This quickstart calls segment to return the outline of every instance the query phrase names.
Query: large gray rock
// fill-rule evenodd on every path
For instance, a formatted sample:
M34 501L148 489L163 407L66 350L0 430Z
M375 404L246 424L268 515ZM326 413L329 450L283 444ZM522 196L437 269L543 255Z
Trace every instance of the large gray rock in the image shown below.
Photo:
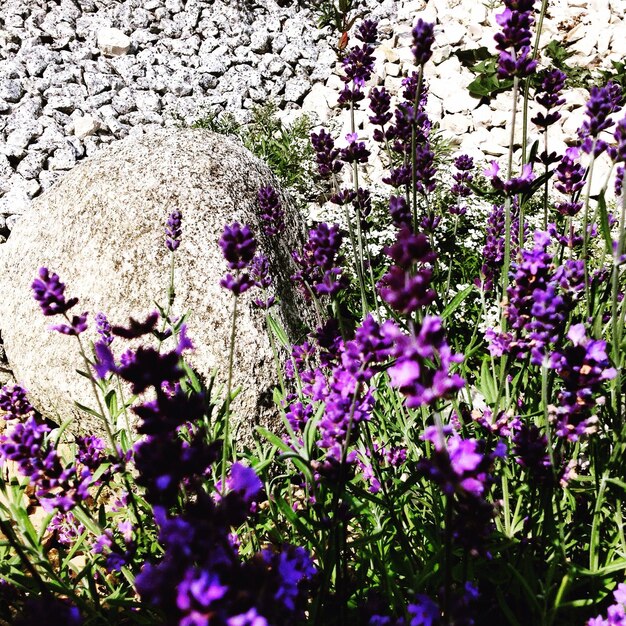
M218 244L225 223L247 223L259 235L260 249L270 257L276 294L281 298L277 313L294 341L310 318L310 311L290 285L289 277L295 270L289 252L301 243L303 228L296 211L285 202L286 232L270 241L262 235L255 197L260 186L275 182L267 167L237 143L204 130L166 130L122 141L81 163L33 203L30 211L20 218L0 252L0 327L7 357L17 380L29 390L32 403L44 414L58 423L74 415L74 432L103 432L97 420L76 408L74 402L95 406L89 383L75 372L83 368L76 339L49 331L50 323L60 323L56 318L44 318L32 297L31 284L42 265L57 273L67 286L66 296L80 298L75 312L89 311L90 329L82 336L86 342L96 340L94 317L97 312L104 312L112 324L125 324L130 316L141 319L159 303L166 305L171 257L164 244L164 225L171 211L179 207L183 214L183 238L175 258L175 315L189 311L188 330L197 348L190 356L191 364L206 378L217 367L219 384L226 380L230 326L234 297L218 285L227 268ZM253 289L240 297L233 385L243 390L233 403L233 418L248 426L272 417L271 392L276 380L274 360L265 325L264 313L252 306ZM120 338L111 345L118 356L126 347Z

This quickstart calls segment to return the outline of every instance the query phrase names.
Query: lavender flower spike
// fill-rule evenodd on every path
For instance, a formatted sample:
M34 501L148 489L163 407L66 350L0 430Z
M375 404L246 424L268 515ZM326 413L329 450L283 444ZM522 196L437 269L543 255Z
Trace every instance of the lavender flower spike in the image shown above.
M423 65L432 57L432 51L431 49L434 42L434 25L423 21L422 19L419 19L412 31L413 39L413 44L412 51L418 65Z
M180 246L181 238L182 229L181 231L182 214L180 210L174 210L170 215L166 224L165 232L166 234L166 245L169 250L173 252Z
M35 279L31 285L34 293L34 298L39 304L42 310L44 316L52 316L65 313L78 303L78 298L64 299L65 284L61 283L59 277L56 273L52 273L45 267L39 268L39 278Z

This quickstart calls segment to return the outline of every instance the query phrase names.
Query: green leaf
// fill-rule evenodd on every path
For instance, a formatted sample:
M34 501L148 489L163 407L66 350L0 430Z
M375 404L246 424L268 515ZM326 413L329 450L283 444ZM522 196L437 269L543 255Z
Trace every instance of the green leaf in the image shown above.
M271 432L267 429L261 426L257 426L256 429L257 432L264 437L273 445L277 447L277 448L286 452L292 452L291 448L279 437L275 434Z
M495 403L497 396L497 386L489 368L489 364L488 360L483 360L481 367L481 371L479 388L487 403L491 404Z
M288 338L284 330L280 324L273 318L271 314L267 314L267 322L270 329L274 334L281 344L285 347L289 347L290 343Z
M83 411L100 419L103 420L105 419L103 415L93 409L90 408L78 402L75 402L75 405L82 411Z
M609 222L606 202L604 193L602 193L595 197L598 203L600 218L600 225L601 231L605 244L605 250L608 255L612 255L613 251L612 247L613 243Z
M452 300L450 301L441 314L441 318L444 319L448 318L461 304L471 293L474 289L474 285L470 285L460 292L456 294Z

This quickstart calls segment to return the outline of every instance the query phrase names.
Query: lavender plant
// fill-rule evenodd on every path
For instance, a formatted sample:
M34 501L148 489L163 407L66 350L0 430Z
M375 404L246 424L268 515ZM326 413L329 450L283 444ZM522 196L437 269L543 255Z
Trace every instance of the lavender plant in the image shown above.
M539 68L533 1L507 1L497 20L498 73L512 88L511 141L505 163L478 164L466 155L457 155L449 178L437 166L425 68L436 36L434 26L419 19L412 32L415 67L395 100L385 88L367 89L377 37L377 25L368 19L356 28L357 45L345 49L340 107L368 110L371 129L352 128L343 145L322 128L311 136L320 176L332 187L332 203L344 212L346 233L339 224L315 223L302 247L292 253L297 270L292 279L317 310L317 326L292 346L271 315L271 269L250 226L227 224L219 242L227 271L220 284L233 294L228 383L223 398L201 382L184 360L193 345L183 314L175 318L174 265L178 248L185 245L182 211L171 212L165 231L173 265L167 306L125 326L111 325L103 314L96 315L97 342L86 347L87 313L73 314L78 299L67 298L60 277L43 267L32 288L44 316L64 318L51 329L77 341L107 439L72 437L42 420L19 385L0 391L0 407L9 426L0 439L0 456L6 466L1 499L0 611L9 623L39 624L45 611L63 623L255 626L307 624L395 626L624 624L626 553L622 507L624 495L624 263L626 119L616 119L622 94L614 83L592 90L577 144L562 154L550 152L549 129L562 115L564 73L548 68L534 84L527 80ZM280 429L257 428L253 448L233 439L231 389L238 315L244 293L255 289L254 304L266 312L278 369L274 396ZM372 193L362 182L373 144L379 144L387 170L386 224L394 230L391 242L380 252L371 245ZM543 151L527 162L515 159L515 119L521 89L532 95L543 109L530 120L543 136ZM472 217L473 195L489 197L493 209L483 225L483 253L464 253L457 240ZM266 241L282 237L285 216L277 189L257 190ZM617 172L613 205L606 184L597 197L590 192L595 160L606 152ZM39 528L28 516L33 506L44 508ZM123 351L125 339L143 340L144 345ZM456 294L452 287L460 278L469 286ZM120 422L123 409L133 417Z

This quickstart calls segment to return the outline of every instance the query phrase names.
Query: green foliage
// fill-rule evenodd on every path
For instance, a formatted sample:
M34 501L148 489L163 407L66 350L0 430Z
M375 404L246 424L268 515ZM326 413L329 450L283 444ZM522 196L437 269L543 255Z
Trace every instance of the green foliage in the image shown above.
M331 26L335 28L338 33L346 33L351 29L357 19L363 17L363 12L357 12L358 7L362 4L362 0L306 0L306 4L310 6L316 15L318 20L318 24L320 28Z
M512 80L506 80L500 79L497 75L498 59L497 55L492 55L485 46L475 49L458 51L455 53L463 65L467 66L477 77L468 85L468 92L473 96L479 98L485 97L489 98L498 93L510 89L512 85Z
M574 54L558 40L553 40L545 46L544 51L548 57L552 60L554 67L564 72L567 76L566 84L570 87L588 87L594 82L592 73L590 69L585 67L567 64L567 60Z
M204 128L221 134L232 135L240 139L247 149L267 164L280 181L283 187L299 196L308 198L314 194L315 186L312 179L314 170L314 154L309 138L312 127L311 119L306 115L301 115L292 124L284 125L277 115L277 108L274 102L269 101L252 109L252 118L247 124L239 124L229 112L218 115L210 114L198 120L191 125L195 128Z

